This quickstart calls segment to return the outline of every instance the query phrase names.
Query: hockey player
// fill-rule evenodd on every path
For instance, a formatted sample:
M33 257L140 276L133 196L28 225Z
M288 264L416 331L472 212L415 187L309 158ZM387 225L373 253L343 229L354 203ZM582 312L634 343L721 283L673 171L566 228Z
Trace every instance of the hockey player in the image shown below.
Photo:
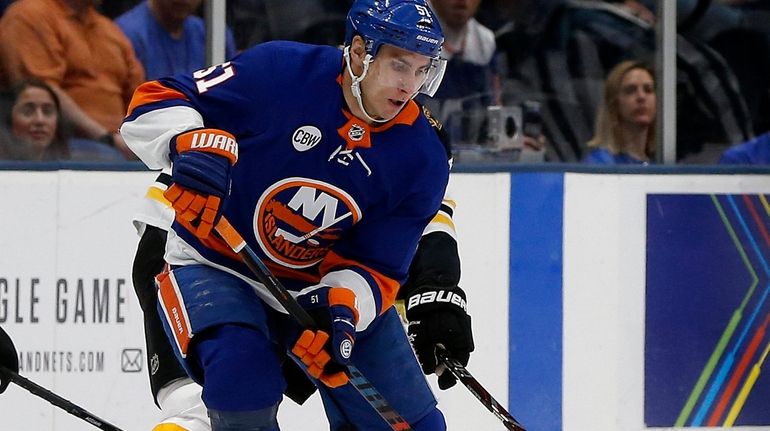
M206 409L201 399L201 387L189 378L175 356L163 329L156 309L157 291L154 279L166 264L163 258L167 233L174 219L174 211L163 195L172 182L170 175L164 172L158 175L154 183L149 187L141 209L136 215L134 223L140 237L133 268L133 284L144 315L148 370L152 395L162 412L162 421L153 431L211 431ZM450 301L419 302L420 297L432 295L447 297L452 291L465 299L465 294L458 285L460 278L460 265L453 219L454 201L446 196L440 209L424 231L410 268L408 280L399 291L398 298L408 305L409 336L413 346L418 352L426 375L436 372L435 351L437 344L448 350L452 356L466 365L474 348L470 319L464 306ZM300 405L316 390L303 374L298 373L293 361L283 360L282 370L288 384L285 394ZM451 157L449 137L438 121L432 121L435 130L445 146L448 157ZM455 384L455 378L450 372L439 372L439 388L446 389Z
M411 99L419 91L431 94L439 84L443 65L438 58L442 35L435 18L422 0L378 1L357 1L350 10L345 48L342 55L335 49L282 42L263 44L247 51L233 61L183 77L150 82L138 89L121 132L134 150L150 168L171 168L172 184L164 194L177 213L166 247L166 259L174 268L160 277L160 300L167 331L189 375L203 384L203 395L214 430L277 430L276 413L285 382L280 372L280 359L287 348L317 381L332 429L389 429L348 383L338 364L354 362L416 430L445 430L444 422L403 333L393 303L424 227L438 210L448 175L446 156L428 122ZM280 305L212 232L221 215L225 215L325 330L297 329ZM419 295L412 314L441 295Z
M173 222L174 212L162 195L171 183L171 176L162 172L150 187L134 222L141 238L138 246L133 269L133 285L144 313L148 369L152 394L162 412L161 423L153 431L211 431L206 409L201 399L201 387L189 379L174 354L162 327L156 308L156 290L154 278L165 265L163 257L167 232ZM458 285L460 277L460 263L453 220L454 200L445 198L438 213L426 227L411 265L407 282L399 291L399 298L407 305L411 303L408 313L410 340L418 352L426 374L436 373L435 352L437 344L446 349L466 366L474 348L470 318L462 305L451 301L425 302L421 304L418 298L432 294L447 297L450 292L456 293L465 299L465 294ZM284 360L282 369L287 382L285 394L300 405L316 390L303 374L298 373L293 361ZM455 384L455 378L450 372L439 372L439 388L446 389ZM448 138L438 122L434 124L448 150Z
M133 266L132 276L134 288L144 315L144 321L149 378L152 395L162 414L161 423L152 431L211 431L206 409L201 399L201 387L190 379L175 355L163 328L157 309L157 290L154 277L162 271L166 263L163 258L168 231L174 221L174 212L169 203L163 196L163 192L171 185L171 176L164 172L159 174L154 183L149 187L141 208L135 216L134 224L140 237ZM301 404L314 392L315 387L297 367L294 362L284 360L282 367L288 386L285 395Z

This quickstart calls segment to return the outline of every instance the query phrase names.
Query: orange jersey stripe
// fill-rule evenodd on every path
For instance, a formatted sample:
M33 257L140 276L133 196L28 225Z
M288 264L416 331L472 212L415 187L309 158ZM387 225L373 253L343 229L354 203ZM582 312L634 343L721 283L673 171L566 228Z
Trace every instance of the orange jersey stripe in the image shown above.
M396 117L380 126L372 127L372 132L382 132L397 124L409 125L411 126L419 116L420 110L417 104L414 100L409 100L404 108L398 113Z
M420 114L420 108L414 100L409 100L404 108L392 119L381 125L369 128L373 132L382 132L397 124L409 125L410 126L416 121ZM343 113L349 121L356 118L352 113L347 110L343 109Z
M130 102L126 116L130 116L136 107L164 100L176 99L189 100L184 94L176 90L164 86L158 81L149 81L140 85L135 91Z
M329 290L328 299L330 306L337 305L343 305L350 309L354 315L354 323L359 322L359 314L356 305L356 296L350 289L334 287Z
M400 285L397 281L382 274L358 262L344 258L330 251L322 262L320 269L321 274L324 275L339 267L344 267L355 266L366 270L374 279L380 291L382 300L382 306L379 312L381 314L394 304L396 295L399 289Z
M406 105L394 118L379 126L371 127L371 132L382 132L397 124L412 125L418 117L420 113L420 109L416 102L412 99L407 101ZM348 119L357 118L352 113L345 109L343 109L343 113ZM340 86L344 85L343 75L341 74L337 76L336 81Z

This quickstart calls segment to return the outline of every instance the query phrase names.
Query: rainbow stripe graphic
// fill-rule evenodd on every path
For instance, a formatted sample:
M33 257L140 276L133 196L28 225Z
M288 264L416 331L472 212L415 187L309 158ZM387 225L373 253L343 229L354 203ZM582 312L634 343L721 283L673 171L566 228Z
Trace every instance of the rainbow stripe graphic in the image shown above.
M646 426L667 427L697 427L770 426L770 376L762 372L770 351L770 299L770 205L765 195L674 195L654 194L647 197L647 274L645 356L645 420Z

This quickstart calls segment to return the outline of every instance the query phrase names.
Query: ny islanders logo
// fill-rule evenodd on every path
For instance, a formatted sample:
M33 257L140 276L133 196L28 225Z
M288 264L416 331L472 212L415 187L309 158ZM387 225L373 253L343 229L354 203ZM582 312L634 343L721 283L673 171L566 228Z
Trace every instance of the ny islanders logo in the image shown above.
M319 262L327 254L329 249L339 238L345 230L359 221L362 215L357 203L344 191L332 185L320 181L297 177L293 177L281 181L268 188L259 199L254 217L254 228L258 244L268 257L275 262L291 268L307 268Z

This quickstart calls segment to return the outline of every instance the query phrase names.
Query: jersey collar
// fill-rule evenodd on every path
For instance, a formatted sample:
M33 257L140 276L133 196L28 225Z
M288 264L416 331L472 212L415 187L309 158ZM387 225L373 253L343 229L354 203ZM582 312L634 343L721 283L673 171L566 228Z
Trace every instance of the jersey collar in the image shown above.
M382 132L395 125L399 124L411 126L416 120L420 113L420 109L414 100L410 99L402 110L392 119L380 125L372 127L363 120L359 119L360 122L364 124L374 133ZM348 120L352 118L357 118L345 107L341 110ZM337 83L341 86L343 85L343 81L342 74L339 74L336 79Z

